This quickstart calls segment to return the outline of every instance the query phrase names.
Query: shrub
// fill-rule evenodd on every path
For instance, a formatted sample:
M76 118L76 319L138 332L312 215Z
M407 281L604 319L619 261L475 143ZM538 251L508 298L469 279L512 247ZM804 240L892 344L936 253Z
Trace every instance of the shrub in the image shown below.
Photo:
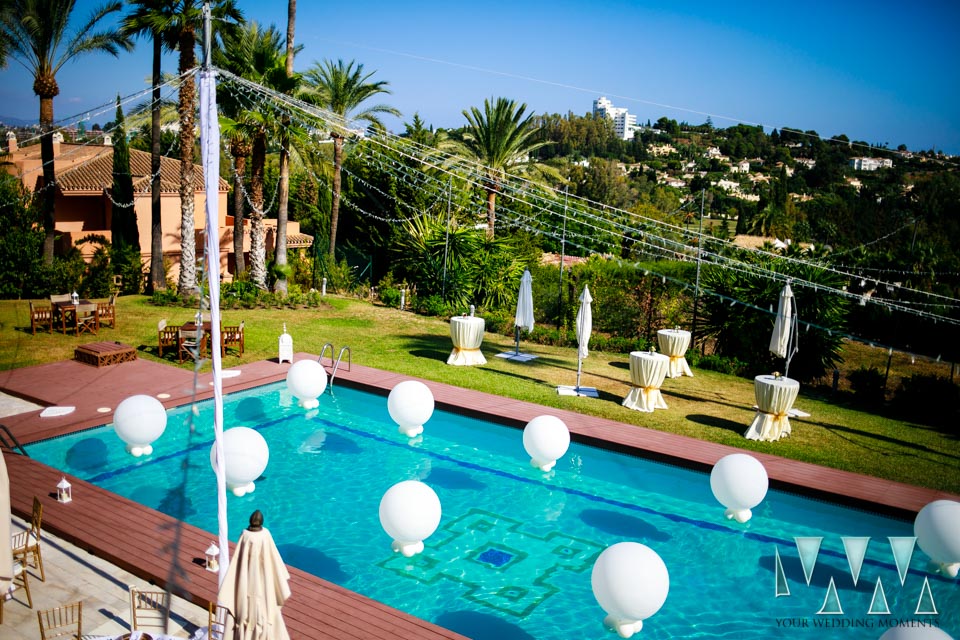
M854 401L867 405L881 404L885 399L885 382L884 375L875 367L868 368L861 366L857 370L850 372L847 376L854 394Z
M692 365L705 370L710 370L742 377L746 376L748 371L749 364L732 357L727 357L715 354L699 356L693 351L688 352L688 359Z
M151 303L160 306L169 306L179 304L180 300L176 293L173 289L166 289L164 290L158 290L153 293L151 297Z
M417 304L416 311L421 314L429 316L434 316L443 317L452 315L450 307L444 301L440 295L432 295L416 299Z
M401 293L399 289L392 287L381 287L379 290L379 298L382 304L388 307L397 308L399 307L401 297Z

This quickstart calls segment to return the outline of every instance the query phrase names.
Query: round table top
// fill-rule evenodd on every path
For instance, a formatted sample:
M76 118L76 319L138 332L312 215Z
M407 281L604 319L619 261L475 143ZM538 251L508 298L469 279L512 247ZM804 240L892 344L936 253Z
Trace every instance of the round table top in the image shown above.
M775 376L768 374L755 376L755 382L759 384L787 387L799 387L799 381L782 376L778 380Z
M671 335L684 335L689 336L690 332L685 330L679 329L662 329L658 330L658 334Z
M451 323L460 323L473 324L471 323L482 324L486 323L482 317L472 316L455 316L450 318Z
M630 358L653 359L653 360L662 359L669 360L669 356L660 353L647 351L634 351L630 353Z

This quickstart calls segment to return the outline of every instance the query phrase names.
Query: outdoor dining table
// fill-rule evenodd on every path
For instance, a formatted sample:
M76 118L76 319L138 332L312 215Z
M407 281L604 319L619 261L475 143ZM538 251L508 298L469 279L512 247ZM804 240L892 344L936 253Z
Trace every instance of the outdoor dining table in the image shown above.
M77 320L76 315L78 306L96 304L86 299L81 299L75 305L72 301L62 302L52 302L51 305L55 313L55 321L58 316L61 323L62 334L66 334L66 330L69 322L71 326L75 326Z
M650 352L635 351L630 353L630 369L632 388L622 403L624 407L646 412L652 412L656 409L668 409L667 405L663 399L660 388L667 373L670 359L666 355Z
M685 354L690 344L692 334L688 331L677 329L662 329L657 332L657 336L660 352L669 358L667 377L673 378L683 376L693 376L685 358Z
M458 316L451 318L450 325L451 339L454 347L448 359L446 364L459 366L480 365L486 364L486 360L480 349L484 334L485 324L483 318L472 316Z
M790 434L791 430L788 414L798 394L799 388L799 382L789 378L770 375L760 375L755 377L755 394L758 410L749 428L745 433L745 437L752 440L775 441Z

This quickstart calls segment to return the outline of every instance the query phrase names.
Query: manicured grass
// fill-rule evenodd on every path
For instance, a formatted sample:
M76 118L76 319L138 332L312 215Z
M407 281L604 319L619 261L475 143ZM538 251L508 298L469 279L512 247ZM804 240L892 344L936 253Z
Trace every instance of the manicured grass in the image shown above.
M293 338L295 351L319 353L325 343L333 343L336 352L348 345L355 363L554 407L559 407L645 427L922 486L960 493L960 446L956 437L930 428L840 406L802 389L795 406L811 414L810 418L792 419L792 436L772 444L745 440L743 435L754 414L753 381L697 369L694 378L667 379L662 388L669 410L647 414L626 409L619 404L630 388L627 356L594 352L584 361L581 384L599 389L599 399L557 396L556 385L576 383L576 350L521 343L521 350L540 356L524 364L493 357L514 347L513 337L486 333L482 350L489 364L482 367L453 367L445 364L451 346L447 321L372 305L362 300L329 296L323 308L224 310L223 324L246 324L246 351L243 359L228 354L225 366L275 357L283 324ZM118 329L103 328L97 337L41 333L30 335L27 301L0 301L0 370L72 358L75 345L96 340L114 340L135 346L140 357L157 360L157 321L165 317L170 325L190 321L194 313L181 307L156 307L144 296L129 296L118 299ZM176 354L165 355L163 360L176 366Z

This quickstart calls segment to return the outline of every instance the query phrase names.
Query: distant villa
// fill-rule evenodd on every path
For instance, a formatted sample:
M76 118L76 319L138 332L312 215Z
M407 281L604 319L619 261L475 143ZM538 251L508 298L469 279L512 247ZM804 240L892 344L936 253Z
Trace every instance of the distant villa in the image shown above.
M618 137L623 140L632 140L634 136L634 131L638 128L636 124L636 116L629 113L626 108L614 107L611 101L602 96L593 101L593 115L596 117L605 117L613 122L615 131Z

